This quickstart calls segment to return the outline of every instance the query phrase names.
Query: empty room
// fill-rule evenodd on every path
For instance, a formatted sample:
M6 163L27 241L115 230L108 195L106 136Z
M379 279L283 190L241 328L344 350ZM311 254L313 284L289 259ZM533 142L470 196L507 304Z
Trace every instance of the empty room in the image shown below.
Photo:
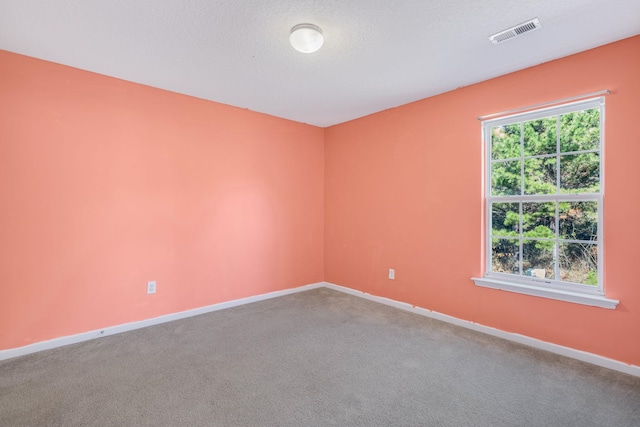
M640 116L640 2L633 0L500 0L322 1L316 0L178 1L70 0L65 2L0 0L0 426L640 426L640 288L639 283L640 135L635 126Z

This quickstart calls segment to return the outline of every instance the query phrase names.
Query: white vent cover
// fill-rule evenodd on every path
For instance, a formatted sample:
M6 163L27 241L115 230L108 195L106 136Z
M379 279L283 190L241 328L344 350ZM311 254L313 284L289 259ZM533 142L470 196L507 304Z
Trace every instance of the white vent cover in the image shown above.
M532 31L541 27L541 24L538 18L535 18L531 20L520 24L508 29L495 34L489 37L492 43L497 44L516 37L520 36L525 33Z

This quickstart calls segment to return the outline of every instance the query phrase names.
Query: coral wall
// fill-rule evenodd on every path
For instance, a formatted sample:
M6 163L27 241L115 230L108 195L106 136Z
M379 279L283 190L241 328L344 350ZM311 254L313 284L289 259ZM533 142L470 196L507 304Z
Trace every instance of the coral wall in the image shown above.
M640 239L640 191L640 139L636 127L640 111L640 35L625 40L329 128L325 137L325 234L325 281L402 301L470 321L634 364L640 366L640 287L638 283L638 243ZM478 116L609 88L613 93L606 98L604 158L605 178L604 239L605 288L608 297L621 300L616 311L477 287L470 279L483 274L483 150ZM396 278L393 282L387 278L388 268L395 268Z
M148 318L220 302L313 283L323 280L323 129L123 81L6 52L0 53L0 350L40 341ZM146 282L157 280L157 294L146 295Z

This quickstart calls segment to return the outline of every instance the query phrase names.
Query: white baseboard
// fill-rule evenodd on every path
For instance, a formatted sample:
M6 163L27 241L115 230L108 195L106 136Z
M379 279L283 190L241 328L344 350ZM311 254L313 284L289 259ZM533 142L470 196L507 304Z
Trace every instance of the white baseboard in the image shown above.
M100 329L40 342L12 349L0 350L0 360L4 360L42 351L142 328L229 308L317 288L324 287L359 297L469 329L578 360L635 376L640 377L640 366L635 366L594 354L547 342L519 334L512 333L454 317L387 298L373 295L360 291L326 282L320 282L298 287L225 302L130 323L112 326Z
M220 303L198 308L134 322L112 326L100 329L62 337L35 343L21 347L3 350L0 350L0 360L4 360L50 349L86 341L133 330L216 311L273 298L317 288L325 286L323 282L298 287L225 302Z
M326 282L322 284L328 288L394 307L455 325L511 341L592 364L635 376L640 377L640 366L632 365L591 353L543 341L523 335L508 332L426 309L414 306L410 304L382 297L376 296L360 291Z

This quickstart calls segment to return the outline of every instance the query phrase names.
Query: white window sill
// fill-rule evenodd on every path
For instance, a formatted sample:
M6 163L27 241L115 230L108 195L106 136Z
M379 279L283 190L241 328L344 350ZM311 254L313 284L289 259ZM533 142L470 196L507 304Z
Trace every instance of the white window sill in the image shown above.
M546 288L523 284L493 279L495 278L472 278L476 286L491 288L551 299L592 306L600 307L614 310L619 302L618 300L610 299L600 295L593 295L555 289Z

